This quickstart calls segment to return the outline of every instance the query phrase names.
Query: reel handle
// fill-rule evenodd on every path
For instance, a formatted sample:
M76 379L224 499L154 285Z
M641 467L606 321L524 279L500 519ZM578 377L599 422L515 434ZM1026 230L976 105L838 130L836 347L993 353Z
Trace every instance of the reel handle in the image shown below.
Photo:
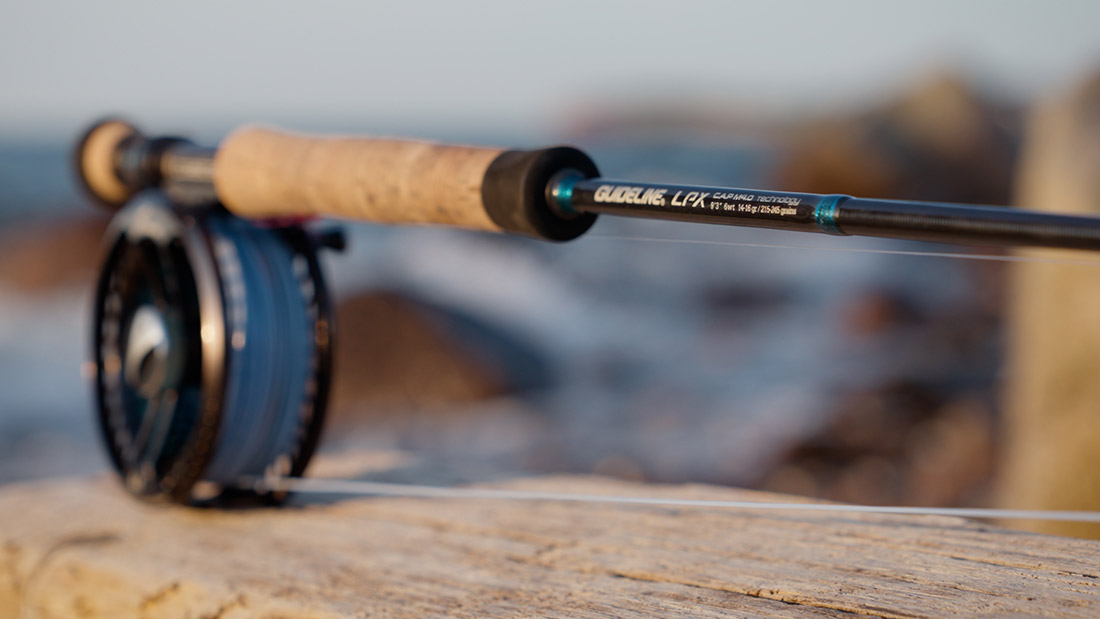
M562 147L525 151L378 138L299 135L255 126L236 130L214 151L204 150L177 138L147 139L131 126L113 119L93 126L82 141L77 153L77 168L89 191L103 202L118 205L144 187L170 185L176 180L196 185L196 170L205 171L207 184L218 201L234 214L248 218L273 218L325 216L389 224L434 224L488 231L516 233L552 240L569 240L585 232L595 220L595 214L559 211L547 194L552 179L567 173L579 178L596 178L599 172L590 158L576 148Z

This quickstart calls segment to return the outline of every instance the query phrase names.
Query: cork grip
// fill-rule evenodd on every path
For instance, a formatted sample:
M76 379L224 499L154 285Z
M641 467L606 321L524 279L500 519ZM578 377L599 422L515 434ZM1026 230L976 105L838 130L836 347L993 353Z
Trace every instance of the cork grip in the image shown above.
M214 161L214 187L219 198L228 209L241 216L257 218L320 215L384 223L413 224L440 224L479 230L501 231L483 206L482 185L490 164L504 151L500 149L444 145L422 142L364 138L303 136L256 127L246 127L231 134L218 149Z

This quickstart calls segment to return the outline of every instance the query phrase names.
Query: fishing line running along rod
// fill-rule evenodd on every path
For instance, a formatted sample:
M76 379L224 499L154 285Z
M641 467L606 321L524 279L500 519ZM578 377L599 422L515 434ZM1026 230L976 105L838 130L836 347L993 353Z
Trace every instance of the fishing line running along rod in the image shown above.
M104 262L96 291L93 330L96 393L100 425L111 459L129 491L141 496L183 502L220 494L282 495L291 485L241 484L241 480L300 477L318 441L328 397L333 327L325 284L316 256L318 249L343 247L339 232L317 233L298 225L303 219L320 216L392 224L434 224L565 241L587 232L598 213L842 235L860 235L984 245L1100 249L1100 218L1042 213L1006 208L864 199L846 196L631 182L601 178L592 159L571 146L522 151L386 139L305 136L252 127L235 131L215 150L175 137L148 138L124 121L108 120L91 126L74 151L78 177L96 201L118 211L107 233Z

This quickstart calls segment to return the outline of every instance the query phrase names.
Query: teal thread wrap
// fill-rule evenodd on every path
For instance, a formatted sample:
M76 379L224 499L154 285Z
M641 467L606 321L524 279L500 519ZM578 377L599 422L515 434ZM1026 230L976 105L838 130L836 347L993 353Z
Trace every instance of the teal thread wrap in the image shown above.
M815 208L814 213L815 220L822 232L835 235L844 235L845 233L841 231L836 221L839 203L847 197L840 195L830 195L823 198Z

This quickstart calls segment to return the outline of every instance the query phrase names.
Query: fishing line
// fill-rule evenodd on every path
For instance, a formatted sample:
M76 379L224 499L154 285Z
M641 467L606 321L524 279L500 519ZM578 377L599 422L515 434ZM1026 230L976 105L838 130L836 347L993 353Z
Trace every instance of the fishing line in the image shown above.
M969 518L1012 520L1036 520L1093 523L1100 523L1100 511L1034 510L987 508L954 508L858 505L843 504L681 499L610 495L597 495L484 488L447 487L353 480L291 477L246 479L241 482L240 487L263 492L294 492L298 493L445 499L499 500L510 501L587 503L744 510L818 512L938 516Z
M1100 267L1100 260L996 254L880 249L872 248L861 248L812 246L711 240L592 234L587 238L594 239L627 242L663 243L736 247L831 252L865 254L874 254L908 256L1013 263L1038 263L1079 266Z
M314 356L313 336L304 299L294 275L292 250L270 231L256 227L241 219L212 217L207 224L223 274L227 275L226 292L229 341L235 355L230 358L228 388L220 441L205 475L209 481L226 482L242 476L260 473L277 462L280 455L294 452L304 393L310 371L308 360Z

